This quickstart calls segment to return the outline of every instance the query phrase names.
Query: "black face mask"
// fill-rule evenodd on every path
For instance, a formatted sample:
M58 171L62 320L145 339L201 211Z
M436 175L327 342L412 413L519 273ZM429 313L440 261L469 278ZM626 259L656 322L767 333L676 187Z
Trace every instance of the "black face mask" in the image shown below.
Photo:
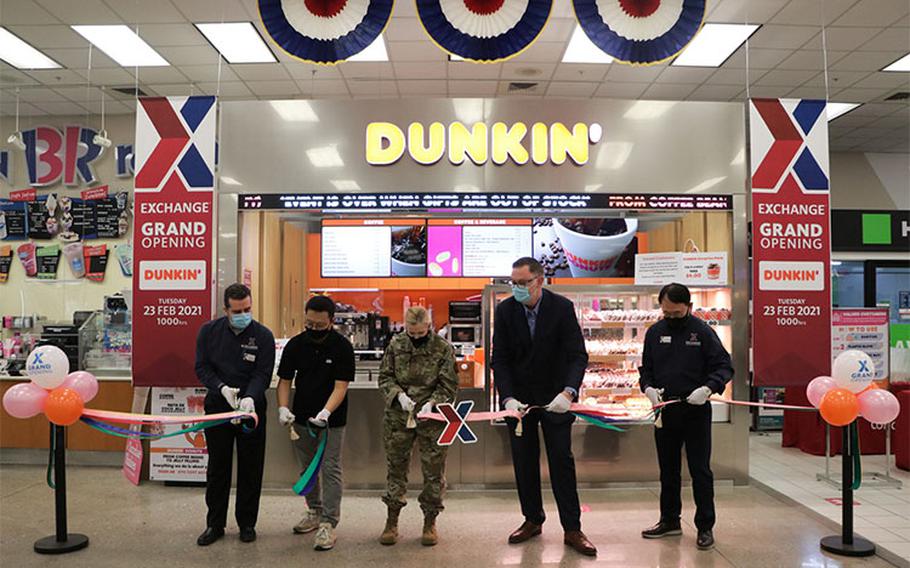
M679 330L684 328L690 317L688 313L685 316L677 318L665 318L667 322L668 327L673 330Z
M331 330L327 329L319 330L307 329L307 336L313 341L317 342L321 342L325 340Z
M424 346L429 340L430 338L429 333L421 337L417 338L410 336L409 337L411 341L413 346L418 348Z

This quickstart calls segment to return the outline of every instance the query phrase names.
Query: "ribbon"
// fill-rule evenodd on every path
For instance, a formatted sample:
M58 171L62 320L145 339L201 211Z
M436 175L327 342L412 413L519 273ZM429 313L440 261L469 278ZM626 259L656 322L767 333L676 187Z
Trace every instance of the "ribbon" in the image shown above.
M314 456L301 476L293 487L293 491L300 496L304 496L311 492L315 485L317 480L317 476L322 464L328 437L328 428L324 428ZM311 437L316 437L313 431L308 426L308 432Z
M214 414L192 415L153 415L89 409L84 409L82 416L100 421L131 424L147 424L151 423L172 424L182 424L215 421L226 421L249 418L253 420L255 427L258 423L258 417L255 412L234 411Z
M174 437L227 423L232 420L229 419L201 422L180 430L166 434L161 434L149 432L145 432L122 428L101 422L91 418L84 417L80 420L88 426L105 433L115 436L125 438L156 439Z

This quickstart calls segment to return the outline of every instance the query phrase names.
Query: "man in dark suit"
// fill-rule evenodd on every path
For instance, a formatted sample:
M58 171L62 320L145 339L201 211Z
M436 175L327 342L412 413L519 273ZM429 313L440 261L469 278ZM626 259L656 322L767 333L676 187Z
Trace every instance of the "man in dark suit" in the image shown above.
M518 420L509 419L511 449L518 493L525 521L508 539L513 544L524 542L541 533L545 515L541 496L539 424L543 431L552 486L565 536L564 543L584 555L593 556L598 552L581 530L574 458L571 451L571 428L575 417L568 412L571 402L577 398L588 360L582 333L571 300L543 289L544 271L539 262L526 256L515 261L511 274L513 297L503 301L496 309L491 362L498 394L505 409L523 411L535 406L523 417L521 430L516 431Z

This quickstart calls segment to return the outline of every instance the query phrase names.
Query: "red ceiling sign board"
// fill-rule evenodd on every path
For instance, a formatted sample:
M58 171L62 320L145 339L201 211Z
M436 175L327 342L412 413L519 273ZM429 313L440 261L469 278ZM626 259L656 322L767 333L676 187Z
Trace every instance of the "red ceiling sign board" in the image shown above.
M786 386L802 390L813 377L831 373L830 227L827 130L824 100L753 99L750 103L751 123L753 261L753 344L754 384L764 386Z

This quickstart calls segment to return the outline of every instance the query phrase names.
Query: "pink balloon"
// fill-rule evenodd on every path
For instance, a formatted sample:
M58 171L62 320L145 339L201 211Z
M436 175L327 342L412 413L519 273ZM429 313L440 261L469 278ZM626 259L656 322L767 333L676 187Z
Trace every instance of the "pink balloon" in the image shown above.
M808 385L806 389L806 394L809 401L813 407L818 408L822 399L826 393L837 385L833 378L826 376L820 376L813 379Z
M860 414L868 421L875 424L886 424L895 420L900 412L900 406L898 401L894 394L884 389L871 389L864 392L858 396Z
M48 391L30 382L18 384L8 389L2 399L3 407L11 416L24 419L32 417L44 412L45 401L48 395Z
M97 395L99 388L98 382L95 376L85 371L76 371L68 375L61 386L75 390L82 398L85 403L89 402Z

